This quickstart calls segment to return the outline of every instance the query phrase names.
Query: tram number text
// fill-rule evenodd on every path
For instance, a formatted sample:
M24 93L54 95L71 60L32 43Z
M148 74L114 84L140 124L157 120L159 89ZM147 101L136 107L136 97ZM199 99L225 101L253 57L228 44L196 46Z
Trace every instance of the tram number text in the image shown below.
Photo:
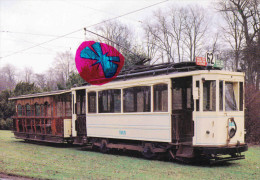
M122 135L126 135L126 131L124 130L119 130L119 134Z

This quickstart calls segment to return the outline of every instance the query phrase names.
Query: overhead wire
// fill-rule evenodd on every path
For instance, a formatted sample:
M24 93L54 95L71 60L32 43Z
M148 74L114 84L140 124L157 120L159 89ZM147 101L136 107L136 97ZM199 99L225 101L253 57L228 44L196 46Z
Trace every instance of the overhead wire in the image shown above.
M8 31L2 31L4 30L0 31L0 32L5 33L10 33L19 34L32 35L39 36L54 37L60 37L58 35L44 34L34 33L22 32ZM82 38L79 37L65 37L65 38L80 39Z
M97 23L87 26L84 27L68 33L62 35L52 39L43 42L27 48L14 52L11 54L1 57L0 58L1 59L17 54L21 52L26 51L28 50L42 45L56 40L67 36L83 30L83 28L88 28L99 25L100 24L117 19L124 16L138 12L151 7L164 3L170 0L164 0L166 1L162 1L145 7L132 11L129 12L115 17L104 20L98 23Z

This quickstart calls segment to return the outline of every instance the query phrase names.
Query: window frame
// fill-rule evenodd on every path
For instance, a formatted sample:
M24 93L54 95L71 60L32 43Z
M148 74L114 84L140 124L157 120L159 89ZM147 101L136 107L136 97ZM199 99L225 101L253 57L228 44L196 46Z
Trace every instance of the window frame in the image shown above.
M202 104L202 111L205 112L217 112L217 103L220 103L218 102L217 101L217 81L216 79L214 80L205 80L202 85L202 91L203 89L202 95L203 99ZM208 88L204 86L206 82L212 82L214 83L215 81L215 85L216 86L211 87L211 84L209 84L209 88ZM212 108L210 107L207 109L205 109L204 104L205 103L208 105L208 99L209 101L209 106L210 106L214 107L214 109L210 109ZM206 93L207 98L206 100L207 102L205 102L205 97L204 98L205 93L204 88L208 89L207 90L207 95ZM210 88L213 88L214 87L213 92L210 91ZM209 95L212 93L213 96Z
M87 96L88 100L87 104L88 108L87 107L88 112L86 113L91 114L96 114L97 112L97 103L98 105L97 100L97 94L99 94L95 91L89 91L88 93L87 91ZM90 106L91 108L90 103L90 98L91 94L95 94L94 98L95 96L94 100L95 99L94 103L95 101L94 108L95 110L94 111L90 111Z
M153 95L151 96L153 96L151 100L153 100L153 107L152 111L156 113L157 112L168 112L169 104L169 87L168 83L157 83L159 84L155 84L152 86L153 90ZM167 102L165 107L162 106L164 106L163 101L164 97L163 99L163 91L166 91L167 98L166 96ZM160 87L158 86L166 86L166 89L161 90L157 90L157 88L159 89ZM160 105L156 106L157 100L158 100ZM157 95L158 95L158 99L157 99ZM155 94L157 93L158 91L158 94ZM166 108L165 109L165 110L162 109ZM159 87L156 87L157 86Z
M98 113L121 113L121 105L122 101L121 96L121 89L107 89L99 91L98 92ZM120 97L120 101L119 111L115 111L117 110L115 106L116 101L115 100L116 96ZM103 106L104 104L104 97L106 98L106 111L104 108L105 106Z
M227 112L238 112L239 110L239 89L240 91L239 86L239 81L230 81L226 80L228 81L224 81L224 85L223 86L225 87L224 92L225 90L224 103L225 101L225 106L223 107L226 113ZM234 105L235 109L231 110L227 109L227 99L226 101L227 93L226 84L232 84L233 89L232 93L233 91L232 97L233 95L233 99L235 103Z
M152 90L152 86L150 85L145 85L141 86L142 85L138 86L134 86L128 87L123 89L123 113L146 113L153 112L152 109L152 105L151 107L152 101L152 96L151 98ZM125 91L134 92L132 93L133 97L133 111L128 110L125 104L129 105L129 100L126 104L126 99L127 92ZM140 92L143 92L143 111L138 111L138 99L137 97ZM146 87L148 89L147 93L148 92L146 96L145 93L147 92L144 92L145 90ZM148 97L148 99L145 98ZM139 88L139 91L138 90ZM136 90L138 91L135 91ZM147 101L149 102L146 102Z
M22 106L23 105L19 104L17 106L17 115L18 117L23 116L23 111ZM20 107L20 108L19 109L19 107Z
M27 103L25 106L25 113L26 111L25 115L28 116L32 116L31 108L30 104Z

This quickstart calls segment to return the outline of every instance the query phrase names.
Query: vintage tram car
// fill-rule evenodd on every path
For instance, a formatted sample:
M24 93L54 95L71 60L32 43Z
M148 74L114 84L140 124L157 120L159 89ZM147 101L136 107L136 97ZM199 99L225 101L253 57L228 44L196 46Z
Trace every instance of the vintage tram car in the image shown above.
M15 137L27 140L41 141L61 143L65 142L99 147L103 153L111 149L128 149L142 152L145 157L150 158L160 153L169 153L172 158L184 160L199 158L204 158L215 162L241 159L245 156L240 154L248 149L244 139L245 134L244 123L244 72L230 72L212 68L198 66L193 62L186 63L153 65L123 71L114 81L100 86L88 84L68 90L50 92L13 97L9 99L16 101L16 114L14 118L14 131ZM224 157L220 155L230 155Z

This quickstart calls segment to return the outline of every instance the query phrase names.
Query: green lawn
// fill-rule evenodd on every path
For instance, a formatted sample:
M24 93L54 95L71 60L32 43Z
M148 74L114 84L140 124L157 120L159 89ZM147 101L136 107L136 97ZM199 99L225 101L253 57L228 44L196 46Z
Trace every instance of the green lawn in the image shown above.
M251 147L245 154L247 159L243 160L235 161L221 165L210 166L188 165L171 162L151 160L146 160L141 158L108 154L102 154L98 152L88 151L83 151L78 147L62 147L41 145L25 143L21 140L16 140L10 131L0 131L0 173L13 174L22 176L46 179L255 179L253 180L260 179L260 147Z

